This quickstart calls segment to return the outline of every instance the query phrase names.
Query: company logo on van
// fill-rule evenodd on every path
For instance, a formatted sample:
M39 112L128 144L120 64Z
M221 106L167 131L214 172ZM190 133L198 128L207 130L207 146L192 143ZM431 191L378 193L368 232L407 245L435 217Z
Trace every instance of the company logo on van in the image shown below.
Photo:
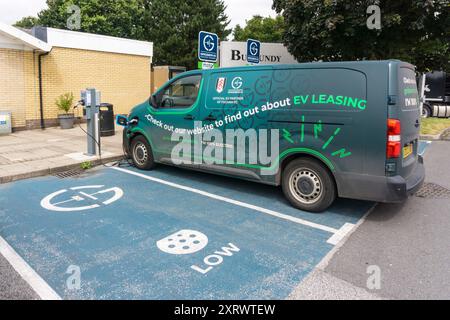
M236 77L231 81L231 85L232 89L231 88L228 92L228 94L242 94L243 92L242 88L243 86L243 81L242 77Z
M218 93L222 93L225 87L226 82L226 78L222 77L220 78L218 78L216 86L216 90Z
M233 89L238 90L236 89L241 89L242 85L243 85L243 81L241 77L235 77L232 81L232 85Z

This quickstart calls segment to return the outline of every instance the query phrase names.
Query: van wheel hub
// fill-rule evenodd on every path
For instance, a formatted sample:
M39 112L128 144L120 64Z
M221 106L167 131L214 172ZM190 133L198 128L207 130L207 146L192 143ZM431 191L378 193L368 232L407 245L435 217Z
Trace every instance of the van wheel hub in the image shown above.
M309 195L313 193L314 189L314 182L308 178L302 177L298 180L297 185L297 187L299 191L303 194Z
M314 171L307 169L298 169L291 175L289 184L292 193L297 200L303 203L307 204L311 204L317 202L322 194L323 190L321 181L318 175Z
M148 158L148 153L147 149L145 145L141 143L137 143L133 151L133 155L136 162L137 162L141 165L143 165L147 162Z

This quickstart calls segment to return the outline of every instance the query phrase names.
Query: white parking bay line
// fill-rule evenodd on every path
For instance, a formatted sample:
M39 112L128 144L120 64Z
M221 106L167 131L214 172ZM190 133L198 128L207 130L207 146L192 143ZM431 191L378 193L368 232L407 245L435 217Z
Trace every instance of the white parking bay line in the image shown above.
M328 239L327 243L334 245L337 245L340 241L344 239L347 234L352 231L355 226L354 224L349 223L345 223L344 226L339 229L332 237Z
M351 230L354 225L352 224L346 224L339 230L334 228L319 224L302 219L284 214L271 210L250 204L217 195L197 189L185 186L160 179L145 175L140 173L125 169L116 167L110 168L112 169L155 182L173 187L179 189L191 192L205 196L214 199L250 209L276 217L292 222L331 233L334 235L326 242L335 245Z
M418 154L421 156L424 156L425 153L428 147L428 146L432 144L432 141L419 141L425 143L427 146L423 148L422 152Z
M42 300L62 300L60 296L27 264L7 242L0 236L0 254L4 256L11 265L19 274L30 286Z

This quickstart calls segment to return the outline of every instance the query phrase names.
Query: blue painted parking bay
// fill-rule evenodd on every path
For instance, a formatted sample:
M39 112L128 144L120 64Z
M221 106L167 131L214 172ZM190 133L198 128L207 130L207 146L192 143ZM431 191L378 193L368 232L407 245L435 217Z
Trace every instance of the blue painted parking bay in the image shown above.
M144 172L131 168L103 168L77 178L61 179L50 177L27 180L0 186L0 235L31 268L63 299L285 299L294 288L357 223L373 207L373 203L340 199L330 210L322 214L311 214L294 209L285 200L279 188L174 168L159 166L154 172ZM70 287L74 268L80 268L79 288Z

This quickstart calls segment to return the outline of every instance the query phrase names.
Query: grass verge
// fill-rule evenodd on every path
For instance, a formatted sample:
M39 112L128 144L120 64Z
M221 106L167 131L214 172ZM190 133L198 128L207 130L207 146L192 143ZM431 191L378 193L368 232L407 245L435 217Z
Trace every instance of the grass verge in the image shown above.
M422 119L421 132L422 135L436 135L448 128L450 128L450 118L425 118L427 119Z

